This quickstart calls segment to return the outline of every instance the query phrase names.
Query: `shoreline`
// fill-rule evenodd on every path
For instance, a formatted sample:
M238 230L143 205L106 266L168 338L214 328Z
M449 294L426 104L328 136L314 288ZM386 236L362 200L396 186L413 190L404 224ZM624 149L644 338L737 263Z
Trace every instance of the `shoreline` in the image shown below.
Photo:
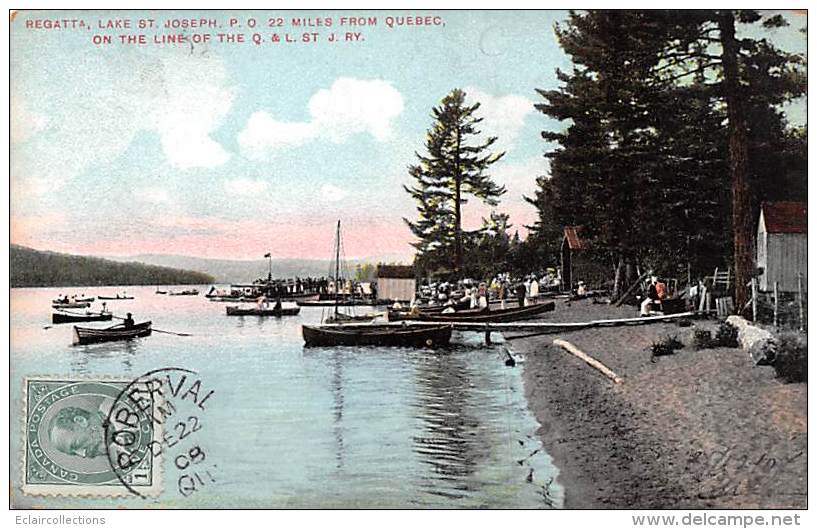
M565 489L565 509L615 508L621 509L770 508L806 508L807 445L806 384L786 384L776 379L772 367L754 367L748 353L730 348L696 350L691 345L694 328L714 328L714 321L694 321L693 327L681 327L674 323L656 323L644 326L589 329L513 340L514 333L505 333L515 357L522 359L524 388L529 408L540 425L537 434L559 470L558 481ZM557 304L557 311L546 317L547 321L575 321L632 316L633 307L618 308L586 301ZM625 379L618 386L582 361L551 344L555 338L566 339ZM668 335L677 336L686 346L671 356L658 357L652 363L647 346Z

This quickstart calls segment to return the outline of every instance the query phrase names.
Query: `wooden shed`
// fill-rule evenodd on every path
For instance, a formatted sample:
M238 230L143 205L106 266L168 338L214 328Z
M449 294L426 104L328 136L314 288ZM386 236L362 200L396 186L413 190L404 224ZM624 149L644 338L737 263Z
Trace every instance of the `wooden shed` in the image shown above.
M416 280L413 267L400 265L378 265L377 270L377 299L389 301L409 301L414 297L416 288Z
M764 271L759 277L759 290L764 291L773 291L775 282L779 282L779 290L783 292L798 292L798 274L802 274L802 290L807 292L807 202L763 202L761 208L757 234L756 255L756 265Z
M579 280L590 286L599 286L609 279L609 273L608 269L594 260L591 254L590 243L581 237L582 228L579 226L565 226L564 231L564 236L561 247L561 264L563 289L570 290L577 285Z

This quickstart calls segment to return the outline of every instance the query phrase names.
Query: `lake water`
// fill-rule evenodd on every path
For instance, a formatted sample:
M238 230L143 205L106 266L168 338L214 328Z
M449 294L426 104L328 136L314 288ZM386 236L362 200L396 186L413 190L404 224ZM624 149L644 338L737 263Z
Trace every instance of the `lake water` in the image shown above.
M11 289L10 335L11 457L14 506L86 507L273 508L545 508L562 506L563 491L555 480L558 473L534 432L538 425L526 407L521 374L524 363L510 369L503 364L504 344L485 347L479 334L455 333L451 349L440 351L385 348L303 348L300 324L320 322L323 308L303 307L299 316L282 318L226 317L224 304L198 297L156 295L153 287L104 287L67 289ZM24 496L20 493L22 440L24 378L40 376L83 378L113 377L131 379L151 370L171 366L192 369L212 393L195 440L206 452L210 475L189 494L179 492L180 471L165 464L162 494L155 498L44 498ZM154 328L192 334L187 338L157 333L135 341L72 347L72 324L50 326L50 300L60 294L112 295L124 290L136 300L106 302L116 316L132 312L136 321L152 320ZM111 322L93 322L82 326L105 327Z

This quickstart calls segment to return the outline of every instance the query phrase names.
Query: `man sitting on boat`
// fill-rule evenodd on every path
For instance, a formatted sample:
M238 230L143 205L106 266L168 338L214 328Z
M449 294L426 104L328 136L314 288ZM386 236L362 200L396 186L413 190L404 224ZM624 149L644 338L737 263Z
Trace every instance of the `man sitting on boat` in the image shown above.
M125 319L123 323L125 328L130 328L134 326L135 322L130 312L128 312Z

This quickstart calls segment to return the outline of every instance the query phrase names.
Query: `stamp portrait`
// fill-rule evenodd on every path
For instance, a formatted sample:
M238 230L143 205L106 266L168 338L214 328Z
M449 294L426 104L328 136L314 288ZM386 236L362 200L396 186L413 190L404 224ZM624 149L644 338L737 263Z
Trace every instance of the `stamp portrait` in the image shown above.
M23 490L26 494L41 495L60 495L121 496L129 493L125 485L147 496L158 492L160 484L158 462L149 449L150 444L160 433L151 420L150 413L133 406L134 428L108 427L110 413L120 394L127 387L128 381L34 378L25 380L25 445L23 459ZM126 459L139 461L129 467L110 463Z

